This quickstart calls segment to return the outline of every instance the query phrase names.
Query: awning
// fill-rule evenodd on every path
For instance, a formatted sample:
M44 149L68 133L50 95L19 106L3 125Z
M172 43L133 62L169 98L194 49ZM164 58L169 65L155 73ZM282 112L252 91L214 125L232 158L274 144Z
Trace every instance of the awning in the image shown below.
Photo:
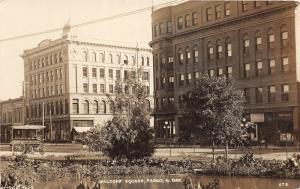
M31 130L41 130L45 128L45 126L39 125L19 125L17 126L11 126L12 129L19 129L26 130L24 129L28 130L26 129Z
M78 133L83 133L88 131L93 128L95 127L74 127L73 129Z

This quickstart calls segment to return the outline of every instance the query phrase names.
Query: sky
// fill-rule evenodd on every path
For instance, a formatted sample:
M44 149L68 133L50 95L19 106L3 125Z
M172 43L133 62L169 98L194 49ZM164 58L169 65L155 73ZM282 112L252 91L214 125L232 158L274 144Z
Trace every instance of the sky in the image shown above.
M55 39L60 38L62 34L62 30L50 33L23 38L5 41L3 39L60 28L70 19L71 26L74 25L98 19L152 6L152 4L156 5L169 1L167 0L139 0L0 0L0 100L5 100L11 98L16 98L22 95L22 84L24 77L23 60L20 56L24 50L36 47L38 43L45 39ZM151 9L133 15L117 18L112 20L99 22L75 28L71 30L79 36L101 39L107 42L111 41L115 41L135 43L137 42L145 44L151 40Z

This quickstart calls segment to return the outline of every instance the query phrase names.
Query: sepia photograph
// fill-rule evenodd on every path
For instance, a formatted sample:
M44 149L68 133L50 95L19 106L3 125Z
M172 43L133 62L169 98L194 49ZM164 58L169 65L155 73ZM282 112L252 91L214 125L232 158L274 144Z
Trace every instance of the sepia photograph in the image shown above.
M300 189L300 0L222 0L218 1L208 0L0 0L0 189Z

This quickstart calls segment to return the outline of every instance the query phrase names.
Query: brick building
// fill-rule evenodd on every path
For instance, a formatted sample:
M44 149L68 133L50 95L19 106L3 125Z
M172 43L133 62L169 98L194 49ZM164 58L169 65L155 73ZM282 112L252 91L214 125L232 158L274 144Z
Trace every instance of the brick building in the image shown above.
M4 101L0 101L0 142L9 142L9 141L11 137L10 130L10 126L16 125L20 125L22 124L24 119L23 114L23 102L24 104L23 97L21 97L19 98L6 100Z
M300 55L299 44L300 40L299 7L297 2L289 1L189 1L184 3L158 9L153 12L152 17L153 38L150 44L153 49L154 63L155 99L155 129L157 138L161 138L179 136L186 131L188 121L182 115L181 96L193 87L193 80L197 78L200 72L208 74L233 78L236 87L244 91L247 101L244 106L245 112L244 118L259 125L257 135L252 138L258 140L266 139L271 142L286 141L291 141L300 136L300 92L299 88L300 74Z
M26 96L25 100L27 105L26 110L26 122L32 124L41 124L44 116L44 123L46 127L46 139L53 141L56 140L71 140L70 136L72 129L85 130L87 129L82 127L93 127L98 124L102 125L106 120L111 119L113 102L108 99L106 95L109 94L113 96L115 83L118 80L125 79L131 75L135 75L138 68L142 68L143 74L143 80L148 87L149 94L149 106L153 106L152 69L152 58L151 49L141 48L135 45L113 44L105 44L100 40L84 38L80 38L70 32L70 26L66 24L62 38L54 40L44 40L39 43L37 47L31 49L25 50L22 56L24 60L25 82Z

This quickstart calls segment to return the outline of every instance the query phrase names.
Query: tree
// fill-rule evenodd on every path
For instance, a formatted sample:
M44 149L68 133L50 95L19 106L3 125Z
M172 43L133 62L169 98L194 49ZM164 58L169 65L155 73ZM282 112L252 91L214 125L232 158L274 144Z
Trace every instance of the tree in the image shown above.
M226 149L226 158L228 153L228 145L232 144L236 144L242 141L246 131L241 126L241 121L243 110L244 96L242 92L234 88L232 80L221 77L208 76L207 74L200 74L200 78L196 80L194 89L188 92L184 96L184 100L186 107L186 117L192 120L194 124L198 126L202 133L212 145L213 157L214 159L214 154L215 144L217 143L225 145Z
M145 86L140 79L140 75L141 71L138 71L137 77L129 78L123 82L119 81L116 82L115 91L115 96L107 96L113 104L110 105L113 109L113 115L112 119L106 122L99 133L99 137L101 137L102 152L112 158L122 158L133 159L147 157L151 156L154 152L153 130L150 127L150 114L147 100L148 94Z

